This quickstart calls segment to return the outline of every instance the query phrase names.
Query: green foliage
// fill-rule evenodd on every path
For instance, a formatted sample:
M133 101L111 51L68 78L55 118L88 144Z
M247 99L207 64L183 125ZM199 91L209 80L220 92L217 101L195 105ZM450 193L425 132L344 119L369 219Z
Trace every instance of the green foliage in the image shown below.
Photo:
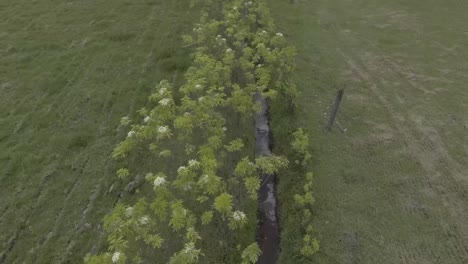
M273 174L277 172L281 169L283 169L287 167L289 162L288 161L285 157L279 156L264 156L256 158L255 163L258 168L265 173L269 174Z
M305 235L303 241L303 245L300 251L302 255L309 257L313 256L319 249L319 243L317 239L313 239L309 236L311 235Z
M292 150L296 152L301 160L302 161L296 160L295 161L296 164L302 163L300 164L305 165L310 158L312 157L308 150L310 145L310 141L308 137L305 133L302 128L300 128L295 132L293 134L293 140L291 143Z
M257 243L254 243L250 245L242 252L242 264L253 264L257 263L259 257L261 253L261 251Z
M315 238L313 238L313 229L310 223L312 217L311 206L316 202L312 192L313 180L313 172L307 172L304 177L303 184L304 182L303 193L294 195L294 200L298 210L302 212L301 223L302 230L304 234L302 244L299 251L301 255L308 257L313 256L319 249L319 241ZM295 132L293 134L293 138L291 144L290 144L295 156L302 160L296 160L296 164L302 169L307 166L311 156L308 150L310 141L308 136L301 127Z
M244 183L248 193L251 199L256 200L257 198L257 192L260 186L260 178L257 176L252 176L244 179Z
M225 147L229 152L233 152L241 150L244 146L244 145L241 139L235 139L228 144L230 145L225 145Z
M203 213L201 217L201 221L203 225L208 225L211 221L213 217L213 212L211 211L207 211Z
M128 169L124 168L122 168L117 171L117 176L122 179L123 178L127 177L130 174Z
M237 176L244 177L255 174L256 169L256 165L248 159L250 158L248 157L244 157L243 159L239 161L235 168L234 173Z
M224 193L215 198L214 207L217 211L223 214L225 214L229 213L232 209L232 195L226 194L228 193Z
M149 105L137 111L140 122L131 122L129 118L124 118L121 123L128 128L127 137L114 149L113 158L120 159L143 154L146 149L154 159L161 163L169 161L177 167L177 171L163 167L158 171L146 173L146 181L153 186L152 191L132 207L118 204L110 215L105 218L105 228L108 233L109 249L120 257L121 261L141 259L145 247L152 250L167 249L165 243L170 244L170 263L180 263L213 262L208 256L218 254L208 247L210 235L215 231L211 225L216 224L216 231L236 233L232 242L238 250L245 249L242 254L232 254L237 262L255 263L260 253L258 245L252 242L255 238L251 232L242 227L256 217L256 212L248 209L257 204L257 192L260 185L259 171L272 174L288 166L287 158L278 156L266 156L258 158L254 162L245 154L250 152L239 137L245 131L236 131L236 127L229 127L233 117L240 116L244 120L252 120L258 108L253 99L253 95L259 92L272 100L283 97L292 92L277 87L295 87L289 84L289 76L294 60L293 50L285 44L285 40L281 33L274 34L273 24L266 7L261 1L231 0L222 2L208 1L199 4L207 5L191 36L183 36L187 44L196 46L193 56L193 64L185 74L186 82L176 90L169 81L164 80L157 84L148 98ZM131 168L118 170L117 175L122 178L134 173ZM185 150L182 154L178 149Z

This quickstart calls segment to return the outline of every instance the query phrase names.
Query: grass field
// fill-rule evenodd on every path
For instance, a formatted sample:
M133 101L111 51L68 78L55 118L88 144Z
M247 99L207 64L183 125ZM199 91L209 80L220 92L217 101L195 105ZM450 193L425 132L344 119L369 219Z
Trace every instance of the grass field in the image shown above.
M321 241L321 249L312 263L468 263L468 88L468 56L467 3L458 1L347 1L343 0L289 1L269 0L270 6L277 24L299 51L297 80L303 92L300 104L299 123L311 132L313 141L316 205L314 225ZM338 88L343 86L347 88L337 122L348 131L343 135L336 126L330 134L323 130L332 101ZM301 263L300 259L290 251L295 237L284 237L282 263ZM288 191L303 185L293 179L283 179L281 190ZM283 200L283 206L288 206L288 201Z
M190 31L199 14L196 10L187 8L189 1L118 0L114 1L8 1L0 1L0 248L0 263L78 263L90 249L100 249L102 217L108 213L118 198L119 190L124 186L114 185L114 191L108 192L116 180L114 163L110 159L111 150L123 136L116 131L121 117L133 112L143 106L151 88L163 78L178 81L189 64L188 51L181 49L181 33Z
M460 1L425 1L267 0L279 29L298 50L297 82L303 93L299 102L298 123L311 133L314 162L316 204L314 226L321 241L321 248L312 263L402 263L415 264L434 263L468 263L468 88L468 56L467 3ZM201 14L188 6L189 0L165 1L159 0L69 1L47 0L38 1L4 0L0 2L0 263L78 263L88 251L98 251L103 244L102 217L110 211L124 185L114 177L115 165L110 158L111 151L122 135L117 129L120 118L141 108L154 84L165 77L179 83L190 62L187 50L181 48L180 36L190 30ZM336 126L331 133L322 130L336 89L347 85L338 121L347 133L341 133ZM292 249L301 237L292 232L283 236L282 263L306 263ZM279 189L282 207L289 207L295 190L302 187L299 176L281 180ZM281 136L276 143L286 144L287 136ZM282 221L286 222L288 215L282 215Z

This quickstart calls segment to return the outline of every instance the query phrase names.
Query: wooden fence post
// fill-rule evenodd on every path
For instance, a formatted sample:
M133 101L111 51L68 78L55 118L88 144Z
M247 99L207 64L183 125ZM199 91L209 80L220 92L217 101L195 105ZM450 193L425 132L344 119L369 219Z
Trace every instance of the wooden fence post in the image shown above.
M343 88L339 90L336 97L335 102L331 111L327 126L327 129L330 131L332 127L339 109L340 103L341 103L344 91L344 88Z

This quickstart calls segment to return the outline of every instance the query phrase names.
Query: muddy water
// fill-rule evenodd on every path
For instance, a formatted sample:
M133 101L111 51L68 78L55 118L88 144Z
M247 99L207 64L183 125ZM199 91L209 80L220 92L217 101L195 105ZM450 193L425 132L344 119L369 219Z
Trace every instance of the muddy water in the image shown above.
M260 220L257 233L258 237L257 240L262 252L258 262L260 264L273 264L277 262L279 255L279 227L276 215L276 207L277 201L275 183L275 175L272 175L263 173L262 175L261 186L259 190L259 220ZM261 111L256 114L255 119L256 146L255 153L256 157L271 155L270 142L270 133L268 121L268 105L266 100L258 92L254 97L254 101L261 103Z

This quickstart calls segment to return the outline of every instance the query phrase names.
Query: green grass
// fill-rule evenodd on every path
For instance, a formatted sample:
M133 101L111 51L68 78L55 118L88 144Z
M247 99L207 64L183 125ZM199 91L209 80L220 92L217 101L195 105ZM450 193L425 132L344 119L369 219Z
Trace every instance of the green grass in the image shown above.
M299 124L311 133L316 200L314 227L321 242L321 251L311 260L300 257L297 252L301 235L293 212L292 197L302 186L302 175L284 175L280 180L281 221L283 230L281 263L468 263L468 212L467 202L468 150L468 89L468 58L467 3L459 1L361 1L328 0L306 1L268 0L278 28L298 50L297 82L302 92L295 116L279 114L273 118L277 152L286 152L290 129ZM155 0L75 1L46 0L42 1L5 0L0 5L0 263L78 263L87 252L97 252L105 246L101 218L110 211L124 185L114 175L116 164L110 158L110 152L124 133L117 129L120 118L142 107L152 87L164 77L181 84L183 73L190 63L189 50L181 49L180 35L189 31L200 15L197 10L188 8L188 0L168 1ZM346 92L337 122L348 131L345 136L335 127L331 133L322 130L336 90L346 84Z
M464 13L468 4L458 1L350 1L338 0L300 1L270 1L270 8L280 29L298 50L298 69L296 78L302 92L299 110L295 115L297 125L305 127L312 136L311 150L314 157L312 169L315 174L316 205L314 226L321 241L321 251L311 260L305 260L297 254L298 241L301 237L291 216L283 213L291 211L294 191L302 187L302 175L288 175L282 179L279 187L283 224L282 263L464 263L468 261L468 211L467 207L468 173L468 91L465 86L468 81L468 51L465 44L468 43L467 18ZM346 90L338 121L347 131L344 136L336 126L331 134L323 129L331 105L337 89L344 86ZM282 117L276 117L277 138L280 152L287 142L287 126Z
M115 178L115 163L110 158L111 151L123 134L117 130L120 118L142 107L150 91L163 77L180 83L183 73L190 63L189 50L181 49L181 33L190 31L199 14L198 10L187 8L190 1L149 1L145 0L89 1L6 1L0 2L0 182L0 263L78 263L87 252L102 248L102 217L110 211L124 185ZM114 191L108 192L114 183Z

